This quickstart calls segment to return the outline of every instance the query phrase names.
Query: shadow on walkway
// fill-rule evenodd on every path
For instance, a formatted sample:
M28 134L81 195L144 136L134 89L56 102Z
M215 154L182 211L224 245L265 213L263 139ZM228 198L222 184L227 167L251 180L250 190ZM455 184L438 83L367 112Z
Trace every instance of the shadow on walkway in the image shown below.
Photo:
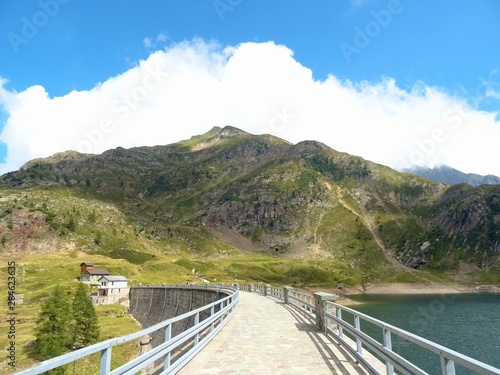
M275 302L276 304L281 306L291 314L297 322L296 324L297 330L306 332L312 342L325 363L332 372L332 374L337 374L339 370L342 375L347 375L357 373L361 375L365 375L369 373L366 369L359 365L355 358L335 340L331 337L320 331L314 320L304 314L294 306L286 304L282 301L271 297L267 297Z

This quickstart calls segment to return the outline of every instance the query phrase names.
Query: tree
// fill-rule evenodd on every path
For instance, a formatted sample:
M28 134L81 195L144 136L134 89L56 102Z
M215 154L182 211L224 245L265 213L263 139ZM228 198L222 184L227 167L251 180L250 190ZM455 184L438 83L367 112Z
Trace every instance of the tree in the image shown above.
M62 288L58 284L49 297L42 303L40 312L36 322L37 326L35 330L36 338L36 347L41 359L46 360L57 356L63 354L65 348L70 342L70 334L69 330L71 321L70 314L70 304ZM57 375L66 373L65 368L61 367L46 373Z
M72 331L72 337L73 343L81 347L90 345L97 342L99 338L99 328L97 316L93 305L88 295L88 287L83 283L79 283L72 305L72 309L74 320L74 325Z

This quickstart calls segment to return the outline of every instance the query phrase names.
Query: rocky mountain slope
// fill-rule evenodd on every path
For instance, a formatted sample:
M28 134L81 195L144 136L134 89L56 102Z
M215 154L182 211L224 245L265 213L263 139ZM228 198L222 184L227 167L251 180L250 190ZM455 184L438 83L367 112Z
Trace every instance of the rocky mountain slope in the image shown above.
M202 256L207 253L230 251L235 248L284 258L335 259L363 272L382 273L395 268L433 268L455 271L462 263L486 269L499 265L500 247L500 186L445 185L404 173L334 150L319 142L305 141L294 145L270 135L253 135L230 126L222 128L215 127L205 134L172 145L127 149L119 148L97 155L68 152L28 162L20 170L0 176L3 196L25 194L24 214L32 213L34 221L43 221L62 238L71 238L73 245L88 252L135 251L172 253L186 251ZM14 244L19 235L12 232L8 225L22 210L11 199L8 207L0 215L0 233L5 250ZM58 194L76 207L61 206L55 198Z

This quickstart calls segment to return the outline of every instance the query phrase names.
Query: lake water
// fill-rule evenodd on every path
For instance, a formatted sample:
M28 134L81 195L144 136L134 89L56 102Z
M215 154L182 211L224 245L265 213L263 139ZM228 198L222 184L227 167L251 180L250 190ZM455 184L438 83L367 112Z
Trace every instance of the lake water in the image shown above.
M500 368L500 294L452 294L447 295L359 295L350 297L365 304L349 307L413 333L495 367ZM393 349L424 370L432 374L440 374L440 366L439 357L410 343L403 342L393 338ZM367 333L380 340L382 336L379 328L366 324ZM471 374L472 372L456 366L457 374ZM364 332L366 327L361 325Z

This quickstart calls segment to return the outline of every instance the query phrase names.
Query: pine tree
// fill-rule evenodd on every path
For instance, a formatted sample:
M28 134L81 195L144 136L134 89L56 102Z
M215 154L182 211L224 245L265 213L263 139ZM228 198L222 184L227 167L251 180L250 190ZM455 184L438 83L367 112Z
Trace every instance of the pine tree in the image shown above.
M69 331L71 322L70 314L70 304L62 288L58 285L47 299L42 303L40 312L36 322L37 326L35 331L36 335L36 347L41 359L46 360L57 356L63 354L65 347L70 343L70 335ZM66 373L65 368L57 368L46 373L57 375Z
M82 347L90 345L97 342L99 338L99 328L97 316L94 308L88 295L88 289L86 285L82 283L79 283L75 296L73 300L72 309L74 320L74 325L72 331L72 335L73 343Z

